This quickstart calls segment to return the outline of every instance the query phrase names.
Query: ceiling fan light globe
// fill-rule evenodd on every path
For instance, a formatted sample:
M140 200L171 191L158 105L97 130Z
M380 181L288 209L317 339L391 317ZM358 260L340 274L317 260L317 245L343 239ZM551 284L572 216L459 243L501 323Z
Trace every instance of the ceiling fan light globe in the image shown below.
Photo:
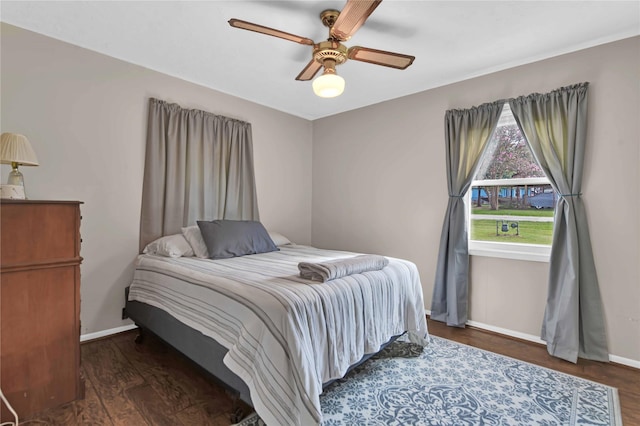
M313 90L316 95L320 97L327 98L337 97L343 93L345 85L345 80L340 76L336 74L323 74L315 79L312 84Z

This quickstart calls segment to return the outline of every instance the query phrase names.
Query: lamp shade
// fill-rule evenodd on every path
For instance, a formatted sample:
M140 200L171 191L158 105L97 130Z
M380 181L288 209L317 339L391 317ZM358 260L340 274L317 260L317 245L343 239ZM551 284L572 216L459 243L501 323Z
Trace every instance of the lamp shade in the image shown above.
M29 141L24 135L12 133L3 133L0 137L0 163L7 164L15 163L19 165L32 166L38 166L39 164L36 156Z
M345 80L339 75L332 73L325 73L318 77L313 81L312 85L314 93L319 97L330 98L338 96L343 93L345 85Z

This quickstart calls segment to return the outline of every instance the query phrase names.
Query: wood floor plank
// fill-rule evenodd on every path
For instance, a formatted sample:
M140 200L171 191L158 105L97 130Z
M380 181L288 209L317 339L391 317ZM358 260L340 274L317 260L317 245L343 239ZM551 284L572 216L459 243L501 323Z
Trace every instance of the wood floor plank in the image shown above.
M110 418L115 425L149 425L144 419L137 407L125 393L126 389L143 384L144 379L125 358L110 338L82 345L82 361L87 380L92 382ZM83 349L87 345L87 350Z
M107 384L98 384L95 389L99 394L106 411L110 419L112 419L114 425L121 425L125 426L132 425L149 425L141 414L138 408L126 393L126 390L121 389L117 389Z
M173 408L166 404L158 395L151 385L145 384L127 389L126 392L131 401L138 409L149 425L164 426L182 426L182 424L173 413Z
M228 410L229 405L223 409L220 407L210 403L205 402L200 404L194 405L183 410L176 415L184 426L226 426L231 425L229 409Z
M144 339L144 343L140 344L135 343L135 338L138 332L134 331L133 332L121 333L118 337L114 339L114 343L119 349L121 353L126 354L127 359L140 374L145 375L146 371L159 365L174 365L176 362L176 356L167 345L156 338L152 336Z
M93 384L90 380L85 380L85 399L76 403L75 406L76 418L76 424L81 425L112 426L113 422L109 416L98 394L97 393ZM75 424L73 423L65 423L68 424Z
M85 398L80 401L76 401L47 411L26 423L42 423L54 426L61 425L84 425L107 426L114 426L99 398L91 382L85 380Z
M139 373L123 354L113 341L100 342L101 349L93 351L92 344L82 345L82 358L86 363L86 372L100 378L100 382L107 383L120 389L124 389L142 384L144 380L143 376ZM86 345L88 350L83 349Z
M168 369L161 366L147 370L146 380L164 402L171 407L176 412L180 411L195 404L194 389L188 385L188 381L180 371L173 369Z

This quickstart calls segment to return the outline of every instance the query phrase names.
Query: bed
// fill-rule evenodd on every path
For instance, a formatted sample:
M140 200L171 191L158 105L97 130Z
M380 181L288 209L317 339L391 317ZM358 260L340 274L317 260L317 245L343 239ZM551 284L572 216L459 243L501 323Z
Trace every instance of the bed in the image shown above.
M358 254L284 243L271 252L213 260L190 256L170 257L153 254L142 254L137 258L133 281L128 291L126 311L138 326L154 333L238 392L241 399L253 406L262 419L269 425L309 425L322 423L322 416L319 398L325 384L344 376L349 368L378 351L394 337L406 333L412 342L427 345L428 335L418 268L409 261L387 257L388 265L381 269L350 275L325 282L314 281L300 277L298 266L300 262L314 263L351 258Z

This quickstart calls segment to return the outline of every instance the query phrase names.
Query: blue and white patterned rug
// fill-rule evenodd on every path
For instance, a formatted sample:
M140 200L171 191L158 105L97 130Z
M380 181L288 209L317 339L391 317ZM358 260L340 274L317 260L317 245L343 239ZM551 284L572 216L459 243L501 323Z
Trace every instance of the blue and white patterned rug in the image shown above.
M396 341L379 354L327 388L321 397L323 425L456 425L622 425L617 389L438 337L431 337L431 344L424 349L404 341ZM265 424L254 414L237 424L243 426L257 426Z

